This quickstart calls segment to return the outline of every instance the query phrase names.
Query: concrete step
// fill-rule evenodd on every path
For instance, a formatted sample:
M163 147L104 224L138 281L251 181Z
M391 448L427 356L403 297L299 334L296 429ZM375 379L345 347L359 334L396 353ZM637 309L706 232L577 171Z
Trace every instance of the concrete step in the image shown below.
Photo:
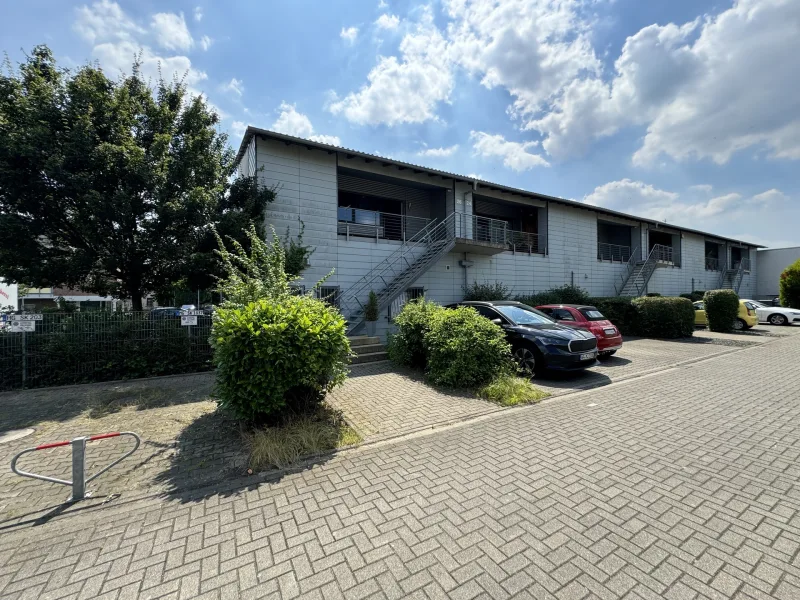
M380 352L376 352L363 354L359 354L352 359L352 364L356 365L360 364L364 364L381 361L388 360L388 354L384 351Z
M348 336L349 341L352 348L359 346L380 344L380 338L377 336L372 336L360 335L358 336Z
M356 354L361 355L374 353L385 352L386 348L384 344L378 343L373 344L366 344L351 346L351 348Z

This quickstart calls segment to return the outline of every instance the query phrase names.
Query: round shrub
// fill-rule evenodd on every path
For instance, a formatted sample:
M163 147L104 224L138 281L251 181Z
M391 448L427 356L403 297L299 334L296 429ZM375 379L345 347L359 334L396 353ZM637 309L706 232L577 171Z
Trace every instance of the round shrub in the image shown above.
M708 329L711 331L722 332L727 332L732 331L739 312L739 297L733 290L727 289L721 289L719 290L711 290L706 292L703 299Z
M344 319L338 311L319 300L304 295L281 298L265 298L241 307L220 308L215 312L210 341L213 348L216 367L216 392L221 406L240 418L259 421L280 415L287 405L287 396L293 389L302 388L325 392L344 381L350 353Z
M782 306L790 308L800 309L800 258L784 270L780 277L779 285L780 301Z
M638 334L647 337L672 339L692 336L694 329L694 309L690 300L676 297L643 297L634 299L632 303L638 314Z
M470 307L460 307L455 309L446 309L435 312L429 328L424 337L428 358L427 372L431 381L436 384L454 387L473 387L485 384L511 366L511 348L502 329Z
M421 298L406 303L393 321L398 330L390 336L387 350L389 357L392 361L402 365L414 367L425 368L427 359L424 343L424 337L435 314L446 309L435 303Z

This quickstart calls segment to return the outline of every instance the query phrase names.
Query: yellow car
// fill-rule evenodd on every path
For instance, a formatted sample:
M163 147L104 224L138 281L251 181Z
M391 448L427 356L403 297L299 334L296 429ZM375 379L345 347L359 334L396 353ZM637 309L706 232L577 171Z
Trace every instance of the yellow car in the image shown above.
M737 318L733 325L734 330L742 330L751 328L758 323L758 319L755 308L748 305L746 301L740 300L739 305L739 310ZM692 303L695 310L695 326L707 326L706 312L702 301Z

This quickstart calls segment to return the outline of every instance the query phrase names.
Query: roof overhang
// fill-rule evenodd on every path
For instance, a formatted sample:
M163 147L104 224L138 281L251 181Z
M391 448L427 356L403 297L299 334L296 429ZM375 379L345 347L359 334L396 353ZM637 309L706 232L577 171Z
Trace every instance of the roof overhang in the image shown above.
M341 156L347 159L359 157L368 163L376 163L386 167L394 167L401 171L408 170L415 174L427 174L433 177L440 177L470 184L477 193L482 189L499 192L504 194L545 201L648 224L657 228L662 228L695 234L721 241L734 243L753 248L765 248L765 246L663 222L588 204L583 202L556 197L494 183L475 178L430 168L334 145L327 144L259 128L248 126L245 132L234 163L239 163L243 157L251 140L256 137L282 142L288 145L298 145L310 150L318 150Z

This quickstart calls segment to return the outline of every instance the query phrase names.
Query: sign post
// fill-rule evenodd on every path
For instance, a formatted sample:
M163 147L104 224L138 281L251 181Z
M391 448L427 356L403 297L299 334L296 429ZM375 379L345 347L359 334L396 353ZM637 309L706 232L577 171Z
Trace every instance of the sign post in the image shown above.
M22 388L26 388L27 374L27 333L32 333L36 331L35 322L44 320L42 313L33 313L31 314L17 314L3 315L2 320L7 323L9 332L16 333L21 333L22 367Z

